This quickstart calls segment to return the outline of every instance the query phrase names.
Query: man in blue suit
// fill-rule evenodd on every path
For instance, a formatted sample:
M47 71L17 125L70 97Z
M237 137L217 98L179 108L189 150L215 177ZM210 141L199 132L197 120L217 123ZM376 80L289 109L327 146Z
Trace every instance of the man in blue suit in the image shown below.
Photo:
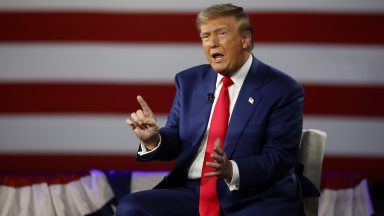
M200 178L217 178L215 189L220 207L220 215L240 215L244 216L257 215L300 215L302 208L302 199L300 183L294 172L302 130L303 89L294 79L272 67L265 64L252 55L253 43L253 31L249 20L242 8L229 4L212 6L200 12L196 21L205 53L209 64L197 66L178 73L175 78L176 95L165 127L161 128L157 124L155 115L142 97L138 95L137 99L142 108L131 115L127 122L141 142L137 158L140 161L177 159L173 170L154 189L130 194L121 200L117 209L117 215L199 215ZM233 83L228 89L229 99L229 120L225 137L222 147L215 145L213 153L209 155L214 161L203 163L212 113L223 85L222 77L229 77ZM202 166L209 166L213 171L202 174Z

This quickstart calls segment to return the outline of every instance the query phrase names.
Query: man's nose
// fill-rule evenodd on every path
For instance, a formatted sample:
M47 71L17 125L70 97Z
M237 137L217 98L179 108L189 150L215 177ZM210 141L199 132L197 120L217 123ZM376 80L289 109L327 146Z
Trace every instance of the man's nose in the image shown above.
M217 47L219 44L219 39L216 35L212 35L209 39L209 46L212 47Z

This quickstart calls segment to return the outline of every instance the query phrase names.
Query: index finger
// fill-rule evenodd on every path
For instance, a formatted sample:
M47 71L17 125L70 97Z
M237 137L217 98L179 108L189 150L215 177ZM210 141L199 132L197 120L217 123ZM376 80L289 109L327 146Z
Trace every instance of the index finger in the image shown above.
M224 154L224 150L220 147L220 140L221 139L217 138L214 143L214 149L216 153L222 156Z
M217 138L214 142L214 148L216 148L220 147L220 138Z
M137 98L137 100L142 108L144 112L152 115L153 112L152 111L147 103L143 98L142 96L138 95Z

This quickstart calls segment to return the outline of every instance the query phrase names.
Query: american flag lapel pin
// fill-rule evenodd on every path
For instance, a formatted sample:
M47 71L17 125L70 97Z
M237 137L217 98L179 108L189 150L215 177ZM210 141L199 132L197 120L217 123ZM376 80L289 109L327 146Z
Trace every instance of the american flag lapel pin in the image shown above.
M254 99L251 97L249 97L248 101L251 105L252 104L254 103Z

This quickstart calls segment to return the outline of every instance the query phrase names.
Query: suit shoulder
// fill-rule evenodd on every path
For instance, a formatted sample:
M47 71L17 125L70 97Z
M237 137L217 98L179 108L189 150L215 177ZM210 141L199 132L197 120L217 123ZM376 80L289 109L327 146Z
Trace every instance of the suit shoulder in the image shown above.
M298 81L288 74L274 67L269 65L262 62L260 62L261 67L262 69L263 81L265 85L271 84L280 86L283 88L302 88L301 84Z
M201 65L195 66L184 70L176 74L176 79L194 79L203 77L208 73L211 71L211 66L208 64L203 64Z

